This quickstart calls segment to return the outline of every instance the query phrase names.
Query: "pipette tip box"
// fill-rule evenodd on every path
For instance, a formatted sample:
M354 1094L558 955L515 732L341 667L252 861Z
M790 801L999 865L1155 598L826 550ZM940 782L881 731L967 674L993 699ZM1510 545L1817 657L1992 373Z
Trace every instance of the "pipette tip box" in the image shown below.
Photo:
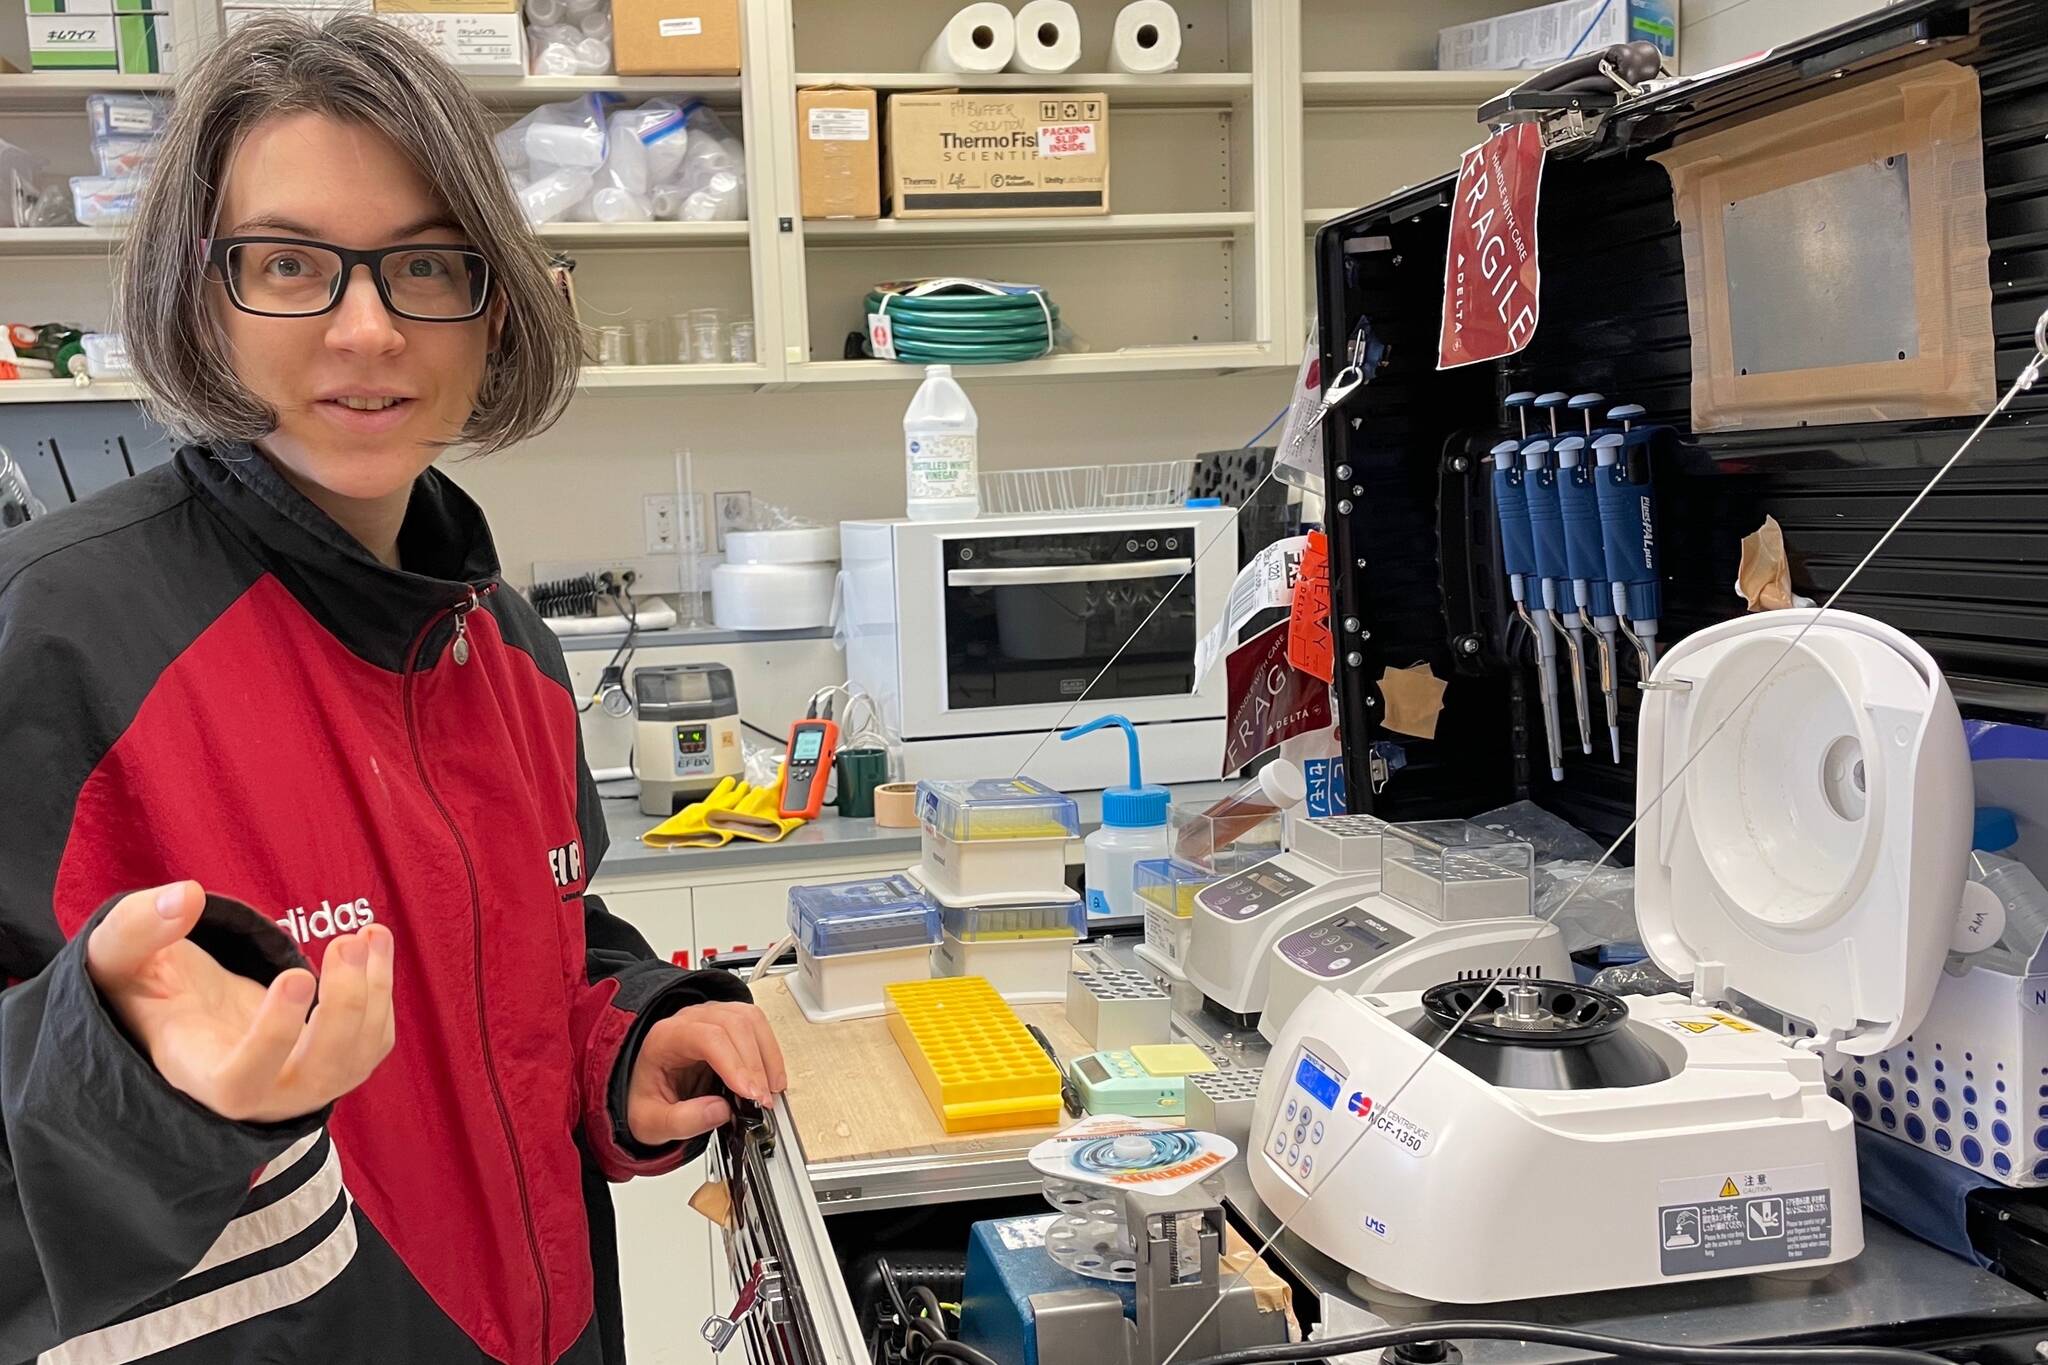
M939 911L920 886L904 875L792 888L789 897L787 922L798 938L798 971L789 979L791 994L809 1020L820 1022L877 1015L885 1009L883 992L889 984L925 979L931 975L931 950L943 934Z
M1057 1124L1061 1116L1060 1073L990 982L980 977L967 976L886 986L888 1028L945 1130L950 1133Z
M1067 898L1071 894L1065 883L1066 842L1079 836L1078 810L1071 798L1031 778L918 783L917 804L922 835L919 879L947 903L1032 902Z

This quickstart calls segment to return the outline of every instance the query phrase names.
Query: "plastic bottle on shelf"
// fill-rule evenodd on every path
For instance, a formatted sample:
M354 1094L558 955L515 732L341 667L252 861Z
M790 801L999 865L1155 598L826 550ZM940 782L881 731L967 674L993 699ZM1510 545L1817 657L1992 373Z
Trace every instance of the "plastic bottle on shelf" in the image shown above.
M1134 889L1135 866L1140 861L1168 857L1174 840L1168 822L1170 794L1166 787L1143 783L1139 742L1134 726L1122 715L1108 715L1066 732L1061 737L1064 742L1112 725L1122 728L1128 745L1129 784L1102 791L1102 825L1084 839L1084 880L1089 915L1133 915L1140 912Z
M1977 809L1969 876L1995 893L2006 908L2006 923L1998 944L2025 963L2048 935L2048 889L2025 863L2011 855L2019 839L2016 817L2009 809L1983 806Z
M903 417L907 470L907 516L914 521L972 519L979 515L976 412L962 387L954 380L951 365L927 365L925 377Z

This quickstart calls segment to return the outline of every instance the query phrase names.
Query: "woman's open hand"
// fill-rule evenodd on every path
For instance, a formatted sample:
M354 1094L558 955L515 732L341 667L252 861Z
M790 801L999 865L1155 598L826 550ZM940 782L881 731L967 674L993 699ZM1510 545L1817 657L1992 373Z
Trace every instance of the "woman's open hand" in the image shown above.
M256 1123L286 1121L318 1110L360 1084L393 1047L393 939L388 929L378 924L331 940L325 949L316 1007L314 974L303 968L287 969L266 986L228 970L186 937L199 918L206 899L197 883L186 881L125 896L95 927L87 946L87 969L103 1000L172 1086L225 1119Z

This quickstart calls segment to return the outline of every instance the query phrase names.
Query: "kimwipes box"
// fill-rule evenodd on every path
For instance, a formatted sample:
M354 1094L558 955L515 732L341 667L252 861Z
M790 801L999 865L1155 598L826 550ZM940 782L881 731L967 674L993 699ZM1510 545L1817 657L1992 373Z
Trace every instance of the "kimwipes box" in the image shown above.
M1109 210L1109 138L1107 97L1088 93L1011 94L958 92L890 95L886 135L887 179L894 218L1026 217L1106 214Z

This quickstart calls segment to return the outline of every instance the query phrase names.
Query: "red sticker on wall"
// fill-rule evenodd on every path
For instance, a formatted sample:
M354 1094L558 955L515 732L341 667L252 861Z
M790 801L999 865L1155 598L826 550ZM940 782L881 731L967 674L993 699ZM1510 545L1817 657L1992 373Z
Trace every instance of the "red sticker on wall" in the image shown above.
M1539 299L1537 216L1544 157L1540 128L1534 123L1515 123L1465 153L1461 161L1447 249L1439 367L1445 369L1513 354L1527 346L1537 328Z
M1330 621L1331 595L1326 534L1311 530L1295 582L1288 626L1287 659L1295 668L1328 684L1334 681L1333 642Z

